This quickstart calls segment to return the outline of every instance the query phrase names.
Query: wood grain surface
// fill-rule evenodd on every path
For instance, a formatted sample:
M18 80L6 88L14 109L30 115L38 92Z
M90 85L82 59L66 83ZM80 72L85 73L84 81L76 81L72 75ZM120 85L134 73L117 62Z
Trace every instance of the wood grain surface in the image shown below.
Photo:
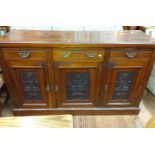
M155 47L155 39L150 35L148 35L138 30L117 31L49 31L29 30L14 30L9 32L9 34L4 36L0 36L0 47L13 46L22 46L26 44L27 46L30 45L31 47L37 45L39 48L39 46L48 47L60 46L60 44L66 45L73 46L80 44L86 46L93 46L97 45L99 48L99 45L103 47L118 47L123 46L128 47L132 47L136 45L139 46L143 46L141 47L148 45L150 48L150 46Z
M1 117L0 120L0 128L71 128L73 127L73 123L72 116L70 115L53 115L51 116L35 116L19 117Z
M108 114L113 115L120 114L138 114L139 110L139 104L141 99L154 63L155 57L155 41L151 35L147 35L140 31L100 31L96 32L90 31L43 31L15 30L6 35L0 37L0 63L4 71L3 75L9 91L12 101L13 111L15 115L49 115L54 114L89 115L101 115ZM74 74L80 76L81 83L86 81L85 88L80 84L73 82L76 77L67 78ZM88 95L84 96L83 98L79 97L83 89ZM74 95L74 98L68 98L70 92ZM121 83L120 77L126 82ZM30 89L33 83L33 90ZM78 86L78 90L73 89ZM35 84L33 78L34 78L37 84ZM71 88L69 92L67 88ZM39 99L35 97L39 95ZM88 74L90 76L83 76ZM29 79L27 77L31 75ZM21 78L22 76L27 78Z
M120 115L110 116L112 115L107 116L103 116L99 115L93 116L89 115L91 116L74 116L73 119L74 124L74 128L129 128L142 127L138 118L138 116L126 115L128 116L123 115L119 116Z

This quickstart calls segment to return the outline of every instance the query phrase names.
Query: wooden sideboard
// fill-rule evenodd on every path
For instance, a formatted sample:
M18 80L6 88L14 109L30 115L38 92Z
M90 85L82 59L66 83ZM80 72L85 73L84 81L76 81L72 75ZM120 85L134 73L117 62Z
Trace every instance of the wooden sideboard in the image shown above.
M138 114L139 110L139 104L142 98L144 90L148 80L155 58L155 43L153 39L140 31L126 31L100 32L78 31L74 32L46 31L25 31L18 30L14 31L11 31L8 35L0 37L0 62L3 69L4 77L11 97L14 115L33 115L56 114L81 114L83 115L88 114Z

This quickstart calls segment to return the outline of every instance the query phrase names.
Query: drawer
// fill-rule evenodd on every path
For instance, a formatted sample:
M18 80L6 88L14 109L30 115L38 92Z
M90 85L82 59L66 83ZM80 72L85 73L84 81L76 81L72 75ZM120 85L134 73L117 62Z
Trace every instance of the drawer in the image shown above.
M3 50L2 48L3 55L6 61L7 60L45 60L46 58L46 49L42 48L4 48Z
M61 62L59 61L64 62L103 62L103 60L105 52L102 48L102 50L96 49L97 50L91 49L86 49L88 50L84 49L85 50L79 49L62 49L56 48L54 49L53 50L53 58L55 62Z
M110 60L119 60L132 61L130 60L135 61L133 60L140 61L148 61L150 58L152 54L152 49L134 49L126 48L122 49L122 48L120 49L111 49L110 56Z

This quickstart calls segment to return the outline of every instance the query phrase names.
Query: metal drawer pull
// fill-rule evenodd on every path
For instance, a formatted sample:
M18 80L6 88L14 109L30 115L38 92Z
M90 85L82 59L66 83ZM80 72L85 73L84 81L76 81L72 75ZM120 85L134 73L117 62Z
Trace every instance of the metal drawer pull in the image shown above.
M27 58L31 55L30 52L18 52L19 56L22 58Z
M127 53L126 51L126 56L130 58L133 58L137 56L137 52L132 51L128 51Z
M90 58L94 58L96 55L96 53L94 52L87 52L86 55Z
M71 52L69 51L66 51L62 52L63 59L64 58L68 58L71 54Z

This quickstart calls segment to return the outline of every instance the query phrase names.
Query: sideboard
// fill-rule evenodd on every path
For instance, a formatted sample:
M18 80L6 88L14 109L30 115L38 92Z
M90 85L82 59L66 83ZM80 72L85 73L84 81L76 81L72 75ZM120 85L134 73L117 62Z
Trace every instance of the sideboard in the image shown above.
M57 114L90 115L115 114L138 114L139 110L139 104L141 100L151 71L155 60L155 43L153 38L140 31L98 31L94 32L84 31L65 32L61 31L43 31L15 30L6 35L0 37L0 61L3 71L4 76L9 92L11 98L12 108L15 115L34 115Z

